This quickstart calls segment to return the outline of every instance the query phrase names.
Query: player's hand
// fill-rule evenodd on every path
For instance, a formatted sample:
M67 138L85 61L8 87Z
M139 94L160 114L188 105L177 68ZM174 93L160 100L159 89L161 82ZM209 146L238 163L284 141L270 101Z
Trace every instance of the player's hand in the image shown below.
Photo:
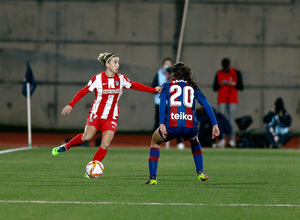
M68 112L68 114L72 111L72 107L69 105L68 105L64 107L61 113L62 115L66 115Z
M220 133L218 125L214 125L212 131L212 139L213 139L219 136Z
M162 87L159 86L155 87L157 93L161 93L161 88Z
M162 134L164 139L168 138L167 137L167 132L165 124L160 124L160 128L161 134Z

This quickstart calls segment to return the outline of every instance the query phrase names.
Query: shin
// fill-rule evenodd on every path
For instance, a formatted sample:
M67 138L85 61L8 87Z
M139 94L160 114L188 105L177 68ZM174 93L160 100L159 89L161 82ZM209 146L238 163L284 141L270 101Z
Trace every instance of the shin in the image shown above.
M197 173L199 171L203 171L203 157L202 152L201 145L198 139L196 138L192 140L190 140L191 146L191 150L193 154L194 161L195 163Z

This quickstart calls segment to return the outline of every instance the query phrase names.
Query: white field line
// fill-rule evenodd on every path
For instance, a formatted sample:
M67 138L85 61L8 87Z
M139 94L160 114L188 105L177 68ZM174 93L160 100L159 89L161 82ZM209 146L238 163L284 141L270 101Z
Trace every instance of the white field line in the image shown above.
M6 150L0 151L0 154L10 153L13 152L26 150L35 149L33 147L29 148L31 147L20 147L22 148L17 148Z
M0 200L0 203L21 203L42 204L73 204L94 205L143 205L166 206L232 206L253 207L299 207L300 209L300 204L213 204L193 203L145 203L125 202L95 202L75 201L46 201L26 200Z

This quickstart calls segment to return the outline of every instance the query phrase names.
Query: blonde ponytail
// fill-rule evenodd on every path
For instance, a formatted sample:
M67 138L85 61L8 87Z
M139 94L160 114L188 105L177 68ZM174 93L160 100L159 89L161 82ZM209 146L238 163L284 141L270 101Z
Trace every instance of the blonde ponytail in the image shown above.
M104 65L107 63L105 62L109 62L109 61L112 57L116 57L117 55L115 53L111 53L105 52L104 53L100 53L97 59Z

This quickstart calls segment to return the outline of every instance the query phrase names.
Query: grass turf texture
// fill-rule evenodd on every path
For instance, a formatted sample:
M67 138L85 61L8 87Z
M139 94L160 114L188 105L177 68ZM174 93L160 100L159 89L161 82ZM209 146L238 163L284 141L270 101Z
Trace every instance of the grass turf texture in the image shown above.
M222 150L204 149L204 163L205 171L210 177L210 181L204 182L197 180L192 154L188 149L180 151L175 149L166 150L162 148L158 171L158 186L148 186L144 185L148 178L148 149L123 149L111 148L103 162L105 167L104 176L98 179L83 179L85 166L94 155L96 148L75 148L56 157L51 156L51 148L40 148L27 151L16 152L0 155L1 182L0 187L0 200L28 200L61 201L114 202L153 203L234 204L300 204L299 193L300 168L299 163L300 151L292 150L262 150L230 149ZM262 206L254 207L207 205L209 206L187 206L120 204L41 204L19 203L0 203L1 219L93 219L97 218L104 219L239 219L300 219L300 207L266 207Z

